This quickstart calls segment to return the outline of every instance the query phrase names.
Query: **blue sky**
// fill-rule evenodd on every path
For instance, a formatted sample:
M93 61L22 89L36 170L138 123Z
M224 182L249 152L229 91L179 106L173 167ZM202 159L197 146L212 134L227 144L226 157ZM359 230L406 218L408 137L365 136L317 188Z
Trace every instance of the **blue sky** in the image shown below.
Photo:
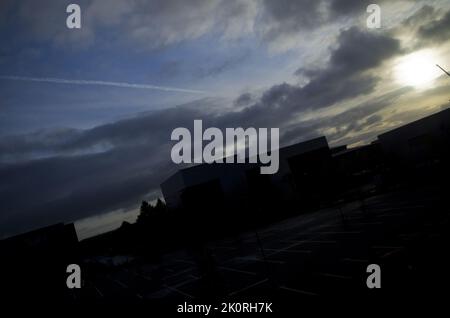
M153 200L160 195L159 184L177 168L170 163L170 132L174 127L191 125L193 120L199 118L218 127L237 126L279 127L283 145L325 134L331 145L347 144L354 145L370 142L380 133L448 106L449 81L434 67L435 62L450 69L450 4L446 1L380 1L382 24L380 29L367 29L366 22L368 1L330 0L276 1L254 0L126 1L78 0L82 14L82 29L73 31L66 27L66 6L73 1L5 0L0 4L0 177L4 183L0 186L0 237L61 221L68 222L84 219L78 226L81 237L120 225L121 220L133 220L140 200ZM150 85L173 89L134 88L119 83ZM115 82L115 85L96 85L89 81ZM183 92L176 89L194 90L202 92Z
M140 42L128 43L127 34L116 26L96 28L94 41L75 38L62 46L44 33L49 27L43 27L41 32L33 32L33 25L24 16L23 20L10 18L7 25L1 29L1 36L6 45L2 50L1 75L8 76L81 80L94 80L155 85L200 90L205 92L204 96L232 98L245 91L271 86L292 70L281 71L286 65L286 58L291 58L292 52L272 54L259 42L249 35L230 41L221 40L219 32L213 29L188 41L182 40L167 47L149 48ZM14 134L55 127L66 127L87 128L138 113L169 107L198 99L199 95L193 94L109 87L83 86L2 80L0 92L4 104L0 121L0 134ZM64 12L51 12L58 17L58 31L53 36L57 38L59 33L69 37L83 31L66 29L64 18L68 15ZM16 15L27 2L8 5L10 14ZM42 10L56 11L50 0L49 6L42 6ZM37 16L42 15L44 20L49 13L32 12ZM82 12L89 10L90 5L81 6ZM84 24L81 28L95 28ZM59 10L65 6L58 5Z

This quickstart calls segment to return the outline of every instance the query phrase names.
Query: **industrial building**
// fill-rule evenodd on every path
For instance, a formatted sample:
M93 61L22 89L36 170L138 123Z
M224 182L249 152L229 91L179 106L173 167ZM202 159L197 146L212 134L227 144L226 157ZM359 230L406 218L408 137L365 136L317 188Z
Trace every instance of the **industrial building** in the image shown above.
M449 156L450 146L450 108L439 112L400 127L380 135L378 138L384 153L388 162L394 165L399 166L417 167L421 165L431 164L444 158Z
M0 252L2 259L0 263L0 280L2 283L2 288L12 297L20 297L37 300L49 298L56 301L60 301L69 297L69 289L65 286L66 276L66 269L69 264L78 263L77 252L78 239L73 223L67 224L59 223L5 239L0 241Z
M260 163L247 163L225 164L216 163L198 165L182 169L178 171L161 184L162 193L169 208L188 208L193 205L197 208L202 204L209 206L213 205L230 204L234 202L250 201L256 198L276 197L285 200L297 195L308 200L315 198L323 191L323 181L328 175L331 159L331 153L325 136L292 145L279 149L280 163L278 173L271 175L260 174Z

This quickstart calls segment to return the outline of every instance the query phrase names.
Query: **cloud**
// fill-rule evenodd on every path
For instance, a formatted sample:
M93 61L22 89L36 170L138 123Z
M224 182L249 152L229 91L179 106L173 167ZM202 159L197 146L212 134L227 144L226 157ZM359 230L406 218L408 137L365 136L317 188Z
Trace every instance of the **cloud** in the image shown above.
M23 157L28 157L26 161L0 164L0 177L2 181L0 188L0 237L61 221L71 221L124 208L134 207L143 199L158 189L160 182L177 169L170 161L170 132L174 127L185 126L195 118L199 118L200 113L188 107L182 107L158 112L74 133L69 131L59 133L60 138L47 133L36 136L29 135L7 139L9 147L5 143L5 139L0 140L0 150L5 151L15 151L18 157L21 151ZM52 152L52 157L40 158L33 158L34 151L45 151L45 147ZM92 152L88 150L107 142L111 146L103 152ZM15 149L14 141L20 146Z
M306 120L299 123L294 122L286 126L282 138L284 144L288 144L325 135L330 143L335 145L340 144L352 144L356 142L369 142L375 138L382 130L372 129L372 125L387 119L382 117L379 113L389 106L393 105L395 101L409 92L412 88L402 88L383 94L377 97L361 103L349 109L342 111L339 113ZM364 130L369 131L364 134Z
M413 14L409 17L403 21L401 25L402 31L406 31L406 29L410 29L412 28L416 30L417 32L417 28L434 19L437 13L436 11L438 11L432 6L428 5L424 5Z
M379 66L384 60L400 53L400 42L390 36L371 32L363 31L355 27L353 27L342 32L338 38L339 48L332 54L330 62L332 68L328 70L326 76L332 76L337 73L341 76L344 75L348 76L358 72Z
M70 1L61 1L43 0L38 2L30 0L15 2L11 0L6 0L2 6L8 9L9 14L16 18L16 22L20 27L20 32L14 32L24 40L36 42L43 41L52 43L56 46L63 46L83 48L88 47L99 42L108 45L98 34L105 35L105 30L113 30L107 40L119 43L134 43L135 50L144 49L159 49L185 41L198 39L209 32L216 31L221 33L224 39L239 38L252 31L253 23L256 12L256 2L241 0L191 0L187 1L169 0L164 1L152 0L147 1L133 0L129 1L123 0L81 0L76 3L81 6L82 18L82 27L78 30L70 30L66 28L66 22L67 14L65 10ZM0 13L0 21L6 17L6 13Z
M134 208L141 200L158 194L159 183L178 168L170 162L170 132L177 127L189 127L195 119L201 118L207 126L224 127L280 127L283 145L325 134L331 143L353 143L361 140L370 141L389 119L384 110L410 91L410 87L389 92L377 92L383 64L403 52L399 40L386 33L339 26L334 31L339 36L326 37L320 48L328 48L329 57L318 67L303 64L295 73L306 80L301 85L282 83L269 87L258 97L251 93L242 94L234 101L234 108L212 108L213 100L203 99L190 104L152 112L86 129L61 129L0 138L0 211L0 233L5 235L60 221L71 221L120 209ZM223 39L236 39L256 34L267 44L316 30L339 19L345 19L350 12L358 12L365 1L324 1L200 1L137 1L79 1L84 13L83 31L77 35L60 26L64 25L65 2L49 2L45 10L37 10L48 3L33 1L7 5L8 11L17 13L17 22L25 34L16 33L36 42L49 41L55 45L96 45L105 38L116 44L121 43L134 50L158 50L189 40L196 40L208 35ZM408 22L414 24L422 37L436 41L446 37L447 16L437 17L433 9L425 8ZM21 78L25 79L63 83L187 91L183 89L138 84L57 79ZM202 68L204 76L212 76L242 62L237 56L209 68ZM160 71L175 77L183 65L175 63ZM436 21L425 28L420 22L420 14ZM325 112L308 119L302 119L303 114ZM343 108L331 114L325 113L334 106ZM99 32L108 32L108 36L99 38Z
M4 0L5 11L10 16L15 18L15 23L7 23L17 31L15 38L11 42L25 41L38 42L50 42L56 46L82 49L94 45L109 47L119 44L137 51L163 49L183 42L196 40L208 35L225 41L240 39L250 36L258 38L274 47L281 49L282 43L288 41L296 41L314 31L344 20L352 20L354 25L358 19L366 14L366 7L372 1L346 0L281 0L277 1L265 0L165 0L133 1L119 0L83 0L77 1L82 10L82 28L78 30L68 30L65 26L66 13L65 8L71 1L59 1L43 0L38 2L30 0L15 2L11 0ZM0 14L0 21L7 19L6 13ZM391 2L381 1L383 5Z
M413 51L429 46L441 46L446 44L450 37L450 10L439 9L427 4L426 4L415 11L398 25L390 31L392 33L402 38L406 49Z
M369 4L375 3L381 7L386 3L392 2L394 1L380 0L375 2L371 0L332 0L330 1L326 1L330 3L329 4L330 18L334 18L342 16L348 16L353 15L358 12L364 15ZM408 0L403 1L396 1L399 2L407 2Z
M310 29L314 28L325 22L324 14L321 9L321 1L313 0L298 1L286 0L277 1L265 0L263 2L263 22L261 27L262 29L263 38L267 40L273 40L280 36L285 36L293 33L297 33L301 30Z
M251 104L254 100L254 98L249 92L241 94L238 98L237 97L234 101L234 105L239 107L242 106L247 106Z
M285 121L302 111L323 109L344 101L350 99L373 92L379 81L378 77L369 71L381 66L383 62L401 53L400 42L386 35L368 32L354 27L343 31L338 38L338 46L332 51L328 62L323 69L314 69L309 71L309 82L303 86L298 86L285 83L276 85L265 91L259 101L252 106L245 108L240 116L257 126L277 125L278 121Z
M252 24L256 10L254 1L247 1L233 0L229 1L213 0L202 0L182 1L170 0L163 3L159 1L152 1L140 2L135 8L132 23L125 23L125 30L129 38L152 49L164 47L184 41L197 39L210 32L217 32L223 35L224 38L239 38L252 31Z
M245 110L235 113L226 112L219 114L205 110L207 106L198 101L196 107L186 105L112 123L83 131L65 131L37 135L32 138L28 135L27 147L19 147L19 151L34 151L40 147L52 149L54 156L38 159L31 157L22 162L0 164L0 176L3 186L0 187L0 234L6 235L23 231L61 221L71 221L120 209L126 210L135 208L142 199L151 199L158 194L159 184L166 178L179 168L170 162L170 132L177 127L191 127L194 119L203 118L205 126L227 127L232 121L234 126L249 126ZM330 140L351 140L366 126L375 123L378 117L373 116L405 91L398 91L338 115L308 120L301 123L293 123L286 120L277 122L283 133L282 143L287 144L320 135L329 128L335 128L336 132L327 136ZM107 142L111 147L102 152L91 152L87 150ZM273 115L269 112L265 121L269 121ZM0 149L5 150L3 142L0 138ZM81 154L76 152L85 149Z
M209 66L204 65L197 67L194 71L194 76L201 78L213 77L223 73L231 70L244 63L250 56L250 51L244 51L236 55L225 59L213 65Z
M158 192L160 182L177 169L170 161L170 133L174 128L186 125L202 115L213 117L208 110L209 99L195 101L198 109L189 104L99 126L85 130L65 130L0 138L0 152L3 157L21 157L21 161L0 161L0 178L2 182L0 189L0 237L61 221L71 221L123 208L134 207L143 199ZM44 151L48 155L44 157L40 156Z
M438 44L443 42L447 42L450 38L450 10L446 14L430 23L426 25L422 25L418 31L418 35L421 37L424 42L429 42Z
M321 0L305 0L301 1L295 0L283 0L279 1L263 0L262 5L263 9L261 27L264 39L271 41L281 37L282 38L287 36L303 34L319 28L326 24L331 24L341 17L361 16L365 14L367 6L374 2L369 0L331 0L327 1Z
M55 129L51 130L45 130L37 131L32 134L14 135L0 137L0 163L25 161L38 158L51 157L57 154L62 154L61 146L79 137L82 131L75 129ZM72 152L64 154L73 154Z
M4 160L0 167L0 178L5 186L0 188L1 215L0 232L11 233L63 220L70 221L123 208L132 208L150 193L155 193L161 181L177 169L170 161L170 132L177 127L190 127L195 119L202 118L205 126L226 127L278 127L285 131L295 131L284 135L282 142L296 140L323 133L326 129L341 122L351 122L374 114L367 106L326 120L297 124L292 120L304 111L322 109L373 91L379 79L368 72L381 65L383 61L397 54L399 47L397 41L388 37L352 28L342 32L325 68L314 70L308 83L302 87L285 83L274 86L267 90L257 99L245 94L238 98L239 103L252 103L234 109L213 107L214 100L206 98L181 106L154 112L84 130L63 130L0 138L0 152L3 158L22 158L21 162ZM343 124L331 138L340 139L353 132L358 132L358 127L347 127ZM375 116L359 125L373 124ZM380 108L386 104L380 102Z

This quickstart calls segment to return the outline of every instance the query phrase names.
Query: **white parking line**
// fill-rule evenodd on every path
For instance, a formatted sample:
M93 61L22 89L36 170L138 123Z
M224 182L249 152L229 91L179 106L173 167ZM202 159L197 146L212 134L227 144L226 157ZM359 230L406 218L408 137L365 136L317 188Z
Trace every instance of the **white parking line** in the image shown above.
M368 260L364 259L360 259L348 258L343 258L342 261L351 262L367 263L368 263Z
M234 247L220 246L215 246L212 248L219 249L227 249L234 250L238 248Z
M264 262L276 264L285 264L286 262L278 260L263 259L254 257L255 258L241 257L236 258L245 262Z
M267 278L263 280L262 280L248 286L233 292L229 293L228 296L232 296L236 294L249 289L256 286L266 282L268 281L268 278Z
M232 268L221 266L220 266L217 268L225 270L230 271L246 274L251 275L257 275L256 273L247 271L240 270Z
M116 279L113 279L113 280L115 283L123 288L127 288L129 287L125 284Z
M174 288L178 288L190 283L195 281L199 279L200 278L190 278L173 286Z
M308 295L314 296L318 296L318 294L311 292L297 289L291 288L284 286L280 286L280 289L282 289L298 293Z
M293 244L287 246L287 247L280 249L264 249L270 251L270 250L275 252L268 254L268 256L270 256L283 252L292 248L298 246L305 243L302 242L298 242Z
M292 242L296 242L301 244L312 243L337 243L337 241L333 240L285 240L280 242L285 242L289 243Z
M171 291L173 291L185 296L194 299L192 298L196 298L195 297L182 291L177 289L177 288L164 284L163 286Z
M381 256L381 258L385 258L392 255L397 253L401 251L403 249L399 248L398 249L394 249L388 252Z
M310 250L303 250L287 249L264 249L267 251L274 251L276 253L286 252L291 253L312 253L312 251ZM274 254L269 254L272 255Z
M359 234L362 232L358 231L322 231L317 233L324 234Z
M384 223L382 222L357 222L353 223L353 225L381 225Z
M196 264L194 262L190 261L183 260L179 259L175 259L174 261L183 263L192 264L190 265Z
M104 297L104 295L94 284L93 286L96 291L100 296L100 297Z
M340 275L336 274L326 273L317 272L316 274L322 276L334 278L343 279L351 279L351 277L347 276Z
M193 270L193 268L190 268L186 269L182 271L172 274L168 276L164 277L165 279L172 278L177 276L188 272Z

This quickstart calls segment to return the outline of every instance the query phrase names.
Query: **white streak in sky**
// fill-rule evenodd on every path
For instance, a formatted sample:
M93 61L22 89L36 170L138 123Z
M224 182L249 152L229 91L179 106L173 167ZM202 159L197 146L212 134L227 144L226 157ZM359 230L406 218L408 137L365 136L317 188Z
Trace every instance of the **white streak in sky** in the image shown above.
M7 80L28 81L49 83L64 84L87 85L92 85L109 86L125 88L146 89L166 91L173 92L177 92L199 94L205 94L205 92L197 90L185 89L172 87L160 86L144 84L139 84L123 82L115 82L92 80L75 80L71 79L51 78L21 77L23 76L6 76L0 75L0 80Z

